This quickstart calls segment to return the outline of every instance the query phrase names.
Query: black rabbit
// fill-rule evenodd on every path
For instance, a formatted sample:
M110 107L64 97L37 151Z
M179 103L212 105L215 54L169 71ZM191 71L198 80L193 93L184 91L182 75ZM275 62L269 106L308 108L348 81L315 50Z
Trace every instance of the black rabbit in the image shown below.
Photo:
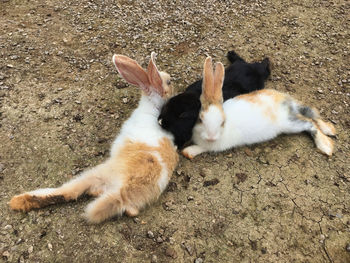
M201 79L188 86L184 92L173 97L164 105L158 118L159 123L163 128L174 135L175 143L180 149L187 142L192 138L192 129L197 121L200 109L201 108L200 97L202 90L202 79ZM224 101L233 97L253 91L263 89L265 80L269 77L270 73L269 63L269 59L267 58L260 62L254 63L247 63L234 51L229 51L227 57L231 64L225 70L225 74L223 86L223 95Z

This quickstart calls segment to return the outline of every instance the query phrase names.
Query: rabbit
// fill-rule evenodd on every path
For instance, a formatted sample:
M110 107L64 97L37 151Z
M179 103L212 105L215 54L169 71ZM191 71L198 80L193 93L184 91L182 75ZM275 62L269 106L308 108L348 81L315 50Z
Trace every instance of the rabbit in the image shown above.
M183 155L190 159L201 153L209 151L222 151L234 147L262 142L272 139L282 133L297 133L305 131L310 133L318 149L323 153L329 156L332 156L334 145L332 139L326 136L334 136L336 133L335 127L330 123L323 121L316 110L310 107L304 105L286 94L270 89L265 89L252 92L248 94L238 96L223 103L222 88L224 77L224 66L220 63L216 63L215 71L213 73L212 63L212 59L207 57L204 64L203 77L203 91L201 97L201 108L198 121L193 130L193 138L194 145L189 146L182 150Z
M190 140L192 136L192 130L197 120L201 106L200 99L199 100L202 90L202 80L199 80L190 85L184 92L170 99L162 108L158 121L163 128L173 134L175 139L175 143L179 148L183 148L184 144ZM232 64L225 69L225 77L223 85L223 97L225 101L238 95L247 93L256 90L264 89L264 83L270 74L269 59L267 58L260 62L256 63L247 63L238 55L233 51L228 51L227 58Z
M159 125L157 119L163 104L172 95L173 90L170 84L170 76L164 72L159 72L155 64L155 53L153 52L146 72L135 60L122 55L113 55L113 62L121 76L129 83L138 86L143 91L139 104L130 117L123 125L111 148L110 156L104 163L84 172L76 178L71 180L57 188L44 188L14 196L9 202L10 208L14 210L27 211L57 203L75 200L84 193L97 198L86 207L84 217L91 223L98 223L117 215L121 215L125 212L129 216L136 216L143 207L157 199L166 187L178 161L178 153L174 144L172 135L163 130Z

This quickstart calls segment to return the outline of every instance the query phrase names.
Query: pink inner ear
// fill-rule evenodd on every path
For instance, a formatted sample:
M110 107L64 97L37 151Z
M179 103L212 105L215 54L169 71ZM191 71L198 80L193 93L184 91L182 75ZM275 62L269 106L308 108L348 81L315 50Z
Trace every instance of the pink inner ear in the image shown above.
M147 69L148 75L149 80L151 85L157 93L161 96L163 96L163 92L164 93L162 80L160 76L159 72L156 66L154 60L155 54L156 53L152 52L150 61Z
M148 94L149 94L150 90L150 84L147 73L136 61L125 56L121 55L114 55L113 58L113 62L121 76L129 83L133 85L135 85L139 87Z

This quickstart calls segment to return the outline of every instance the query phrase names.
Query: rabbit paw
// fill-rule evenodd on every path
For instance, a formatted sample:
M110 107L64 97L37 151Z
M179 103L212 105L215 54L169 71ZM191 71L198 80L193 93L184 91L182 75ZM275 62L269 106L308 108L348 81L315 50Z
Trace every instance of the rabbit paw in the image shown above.
M187 158L191 160L196 156L204 152L205 152L205 150L199 146L197 145L191 145L193 146L186 147L182 152L183 155Z

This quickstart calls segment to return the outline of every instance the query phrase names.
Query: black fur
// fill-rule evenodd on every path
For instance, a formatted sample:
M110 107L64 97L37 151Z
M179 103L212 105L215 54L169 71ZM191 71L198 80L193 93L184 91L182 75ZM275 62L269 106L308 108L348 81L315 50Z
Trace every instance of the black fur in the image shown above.
M192 130L197 121L200 109L201 108L200 97L202 90L202 80L199 80L190 85L184 92L173 97L164 105L158 118L161 124L162 128L168 131L174 135L176 145L181 148L192 138ZM225 70L225 76L223 86L223 95L224 101L239 95L264 88L264 83L270 74L269 59L267 58L260 62L256 63L247 63L233 51L229 51L227 55L228 60L232 63Z

